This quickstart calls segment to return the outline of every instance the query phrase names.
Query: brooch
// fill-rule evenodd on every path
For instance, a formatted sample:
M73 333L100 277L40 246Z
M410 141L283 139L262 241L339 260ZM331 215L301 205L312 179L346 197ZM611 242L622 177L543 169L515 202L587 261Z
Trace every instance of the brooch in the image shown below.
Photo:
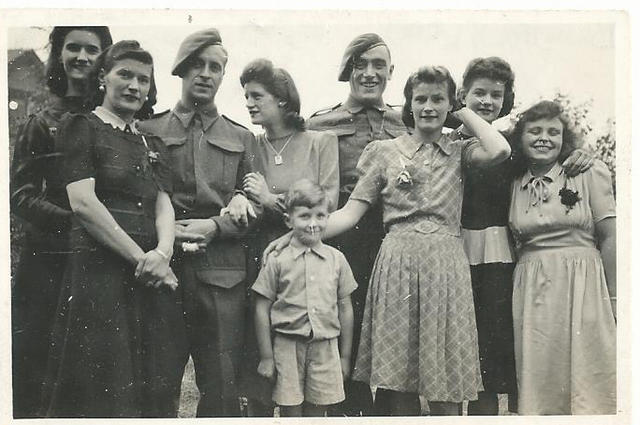
M402 157L399 157L400 163L402 167L402 169L398 176L397 175L396 179L398 186L412 185L413 183L412 177L408 170L407 169L406 165L402 159Z
M148 151L148 159L151 164L153 164L157 162L159 157L159 153L155 151Z

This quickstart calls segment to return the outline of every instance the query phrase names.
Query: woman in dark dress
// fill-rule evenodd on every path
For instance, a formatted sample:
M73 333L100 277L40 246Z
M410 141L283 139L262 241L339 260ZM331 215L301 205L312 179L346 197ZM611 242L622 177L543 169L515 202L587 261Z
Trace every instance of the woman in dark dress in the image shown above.
M185 346L180 324L182 315L173 291L178 284L169 266L174 240L174 215L169 196L171 184L165 146L160 139L139 134L133 129L133 119L150 115L155 99L152 57L135 41L121 41L102 53L97 62L95 77L92 82L100 106L91 113L71 116L63 123L59 136L63 140L64 174L70 205L74 215L70 235L71 254L66 271L53 332L52 347L45 387L46 417L140 417L175 416L177 412L176 397L180 381L179 367Z
M25 221L26 236L12 291L13 409L14 418L37 417L46 365L51 327L54 318L61 281L69 250L68 235L71 213L66 192L59 179L60 151L54 148L54 137L63 114L91 111L90 102L86 92L88 77L99 54L113 43L108 27L79 26L75 27L54 27L49 37L51 48L46 67L47 85L51 94L48 105L29 118L16 142L12 164L11 183L11 211Z

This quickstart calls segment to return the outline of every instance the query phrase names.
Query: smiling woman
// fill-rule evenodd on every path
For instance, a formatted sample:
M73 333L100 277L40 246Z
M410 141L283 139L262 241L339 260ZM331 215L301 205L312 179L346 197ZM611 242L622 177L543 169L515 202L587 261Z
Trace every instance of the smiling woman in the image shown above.
M41 392L49 348L48 338L55 315L61 281L68 254L68 234L71 217L71 211L60 175L61 142L55 142L54 137L65 113L88 112L92 107L86 88L89 75L95 64L98 54L113 43L108 27L54 27L49 37L51 49L46 69L47 83L52 95L48 106L27 121L15 145L11 176L11 211L29 223L25 244L15 277L15 284L12 289L13 413L16 418L40 416Z

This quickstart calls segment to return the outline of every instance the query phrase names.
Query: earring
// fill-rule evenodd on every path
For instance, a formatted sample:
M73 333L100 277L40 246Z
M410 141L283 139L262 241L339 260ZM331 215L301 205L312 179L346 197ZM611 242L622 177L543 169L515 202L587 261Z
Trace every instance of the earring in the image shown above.
M413 111L410 111L410 116L413 116L414 115Z
M281 107L285 106L285 102L282 101L278 103L278 106Z
M105 92L105 88L104 84L100 84L98 88L99 91L101 92Z
M145 96L145 102L149 100L149 96Z

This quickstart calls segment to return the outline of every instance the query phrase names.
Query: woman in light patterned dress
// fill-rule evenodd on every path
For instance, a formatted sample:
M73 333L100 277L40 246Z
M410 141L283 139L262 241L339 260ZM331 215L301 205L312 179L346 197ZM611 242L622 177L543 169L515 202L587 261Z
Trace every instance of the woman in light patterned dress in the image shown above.
M554 414L616 414L616 327L615 323L616 273L615 203L610 173L602 161L596 161L589 170L574 177L567 177L560 165L577 143L560 106L552 101L542 101L524 112L515 127L512 136L514 151L521 160L518 177L513 181L509 223L519 247L519 257L514 273L513 312L519 413L530 415Z
M426 66L410 76L404 90L403 121L412 132L395 139L371 142L363 152L358 165L360 178L347 204L331 215L325 233L327 239L354 226L368 209L377 202L382 202L384 223L387 234L376 259L367 296L360 344L353 378L385 391L385 406L375 406L377 415L420 415L419 394L427 399L432 415L460 415L462 401L476 399L479 391L483 390L479 365L477 336L469 267L460 236L460 219L462 199L462 169L498 163L509 157L511 149L503 136L467 107L452 113L478 137L457 141L441 132L446 118L454 107L456 87L446 67Z

